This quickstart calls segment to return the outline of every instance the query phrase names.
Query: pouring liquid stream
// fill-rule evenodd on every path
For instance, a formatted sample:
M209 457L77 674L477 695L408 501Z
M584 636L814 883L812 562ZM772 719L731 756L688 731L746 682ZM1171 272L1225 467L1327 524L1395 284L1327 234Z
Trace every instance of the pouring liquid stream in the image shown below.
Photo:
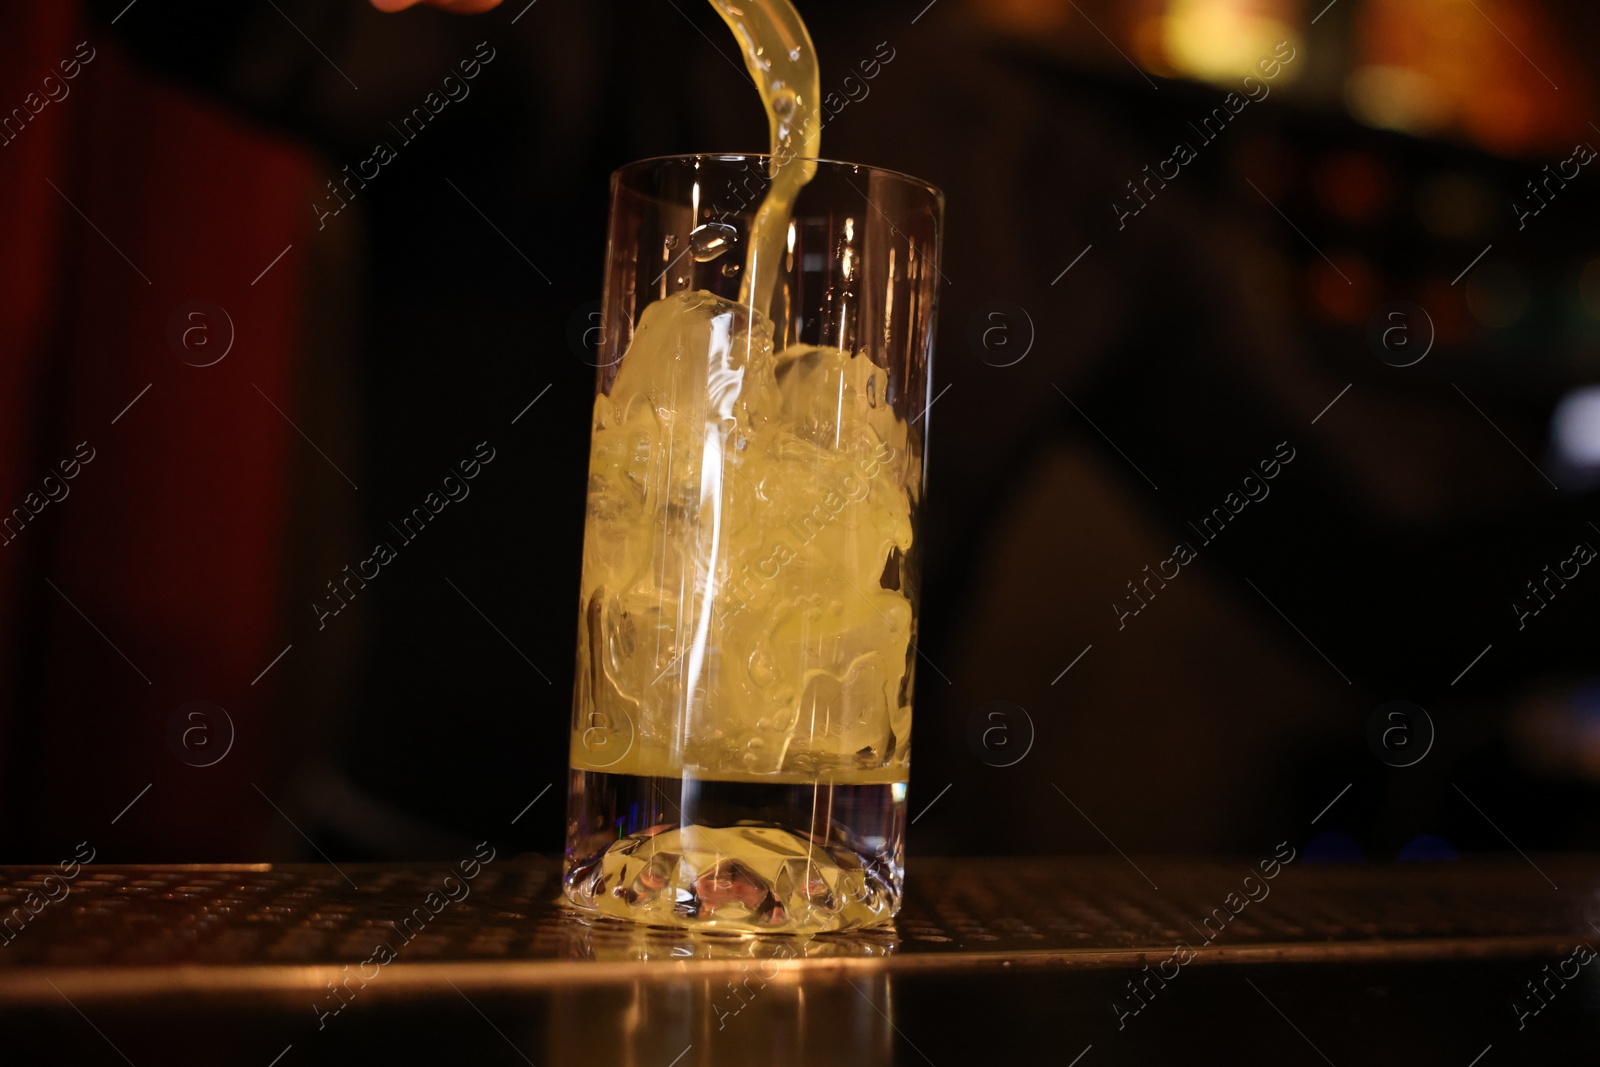
M815 176L820 149L820 76L813 43L801 18L789 0L709 0L738 39L748 71L757 88L767 114L770 137L769 188L752 225L740 301L746 307L766 313L785 243L792 210L800 189Z

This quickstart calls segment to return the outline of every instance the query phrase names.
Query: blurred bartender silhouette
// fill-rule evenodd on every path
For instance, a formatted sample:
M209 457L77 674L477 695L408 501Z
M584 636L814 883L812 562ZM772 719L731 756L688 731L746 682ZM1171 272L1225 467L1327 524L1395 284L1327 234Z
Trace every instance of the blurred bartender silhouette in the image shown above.
M1229 0L846 4L802 3L823 67L826 155L916 173L948 194L927 510L912 792L915 852L1254 852L1288 836L1329 860L1504 847L1467 795L1526 849L1595 846L1600 704L1592 546L1600 547L1600 249L1591 55L1596 13L1574 3ZM47 860L88 836L107 860L217 860L441 856L486 837L546 853L559 849L593 368L577 340L599 293L609 172L647 155L761 149L765 124L730 38L704 3L513 1L473 18L339 0L233 4L77 0L0 12L0 217L4 218L0 508L22 507L0 550L0 834L7 860ZM351 568L465 457L482 469L374 578L351 581Z

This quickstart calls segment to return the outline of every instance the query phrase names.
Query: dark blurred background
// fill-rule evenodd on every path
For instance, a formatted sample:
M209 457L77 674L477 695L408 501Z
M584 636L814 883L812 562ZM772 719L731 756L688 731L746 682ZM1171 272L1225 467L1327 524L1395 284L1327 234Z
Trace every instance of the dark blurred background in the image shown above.
M1600 572L1582 562L1600 540L1600 260L1593 8L1574 0L1014 0L856 3L803 2L834 102L823 154L908 171L942 186L949 200L930 456L911 811L913 853L1260 851L1316 818L1313 858L1444 857L1467 850L1600 845ZM378 14L358 0L67 0L0 11L0 612L0 856L54 863L87 838L105 861L456 857L476 841L554 853L560 843L593 368L582 335L600 288L609 172L646 155L763 149L765 122L732 40L708 5L667 0L511 0L489 15ZM494 459L354 597L331 588L484 441ZM381 143L393 152L351 198L330 192ZM1181 541L1197 551L1175 578L1146 582ZM400 126L432 93L449 98L423 126Z

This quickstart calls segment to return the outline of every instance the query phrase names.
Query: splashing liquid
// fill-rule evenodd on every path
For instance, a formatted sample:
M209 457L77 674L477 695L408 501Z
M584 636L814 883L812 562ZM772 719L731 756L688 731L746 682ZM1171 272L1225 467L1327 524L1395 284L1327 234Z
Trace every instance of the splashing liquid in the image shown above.
M908 650L914 611L897 575L911 544L912 487L919 483L906 425L885 401L888 375L864 353L802 344L778 350L768 311L784 259L795 198L816 173L820 146L819 79L811 38L789 0L710 0L738 39L768 115L771 136L770 185L751 226L738 303L701 291L668 294L645 309L610 389L595 399L571 763L566 893L584 909L650 922L756 931L823 931L873 925L891 917L899 902L910 716ZM687 236L695 262L710 263L735 246L736 227L705 221Z

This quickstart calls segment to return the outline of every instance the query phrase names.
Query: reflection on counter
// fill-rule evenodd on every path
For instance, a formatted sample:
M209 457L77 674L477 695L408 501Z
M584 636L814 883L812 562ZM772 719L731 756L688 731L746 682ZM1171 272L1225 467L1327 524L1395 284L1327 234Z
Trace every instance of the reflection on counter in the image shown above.
M822 979L813 972L801 986L797 974L769 960L740 974L671 982L641 979L624 986L585 986L553 995L544 1060L536 1062L610 1064L619 1067L695 1067L716 1063L760 1063L765 1067L793 1064L878 1065L894 1062L894 1008L891 977L884 974L853 974L842 971ZM596 1019L616 1020L613 1025L595 1026Z

